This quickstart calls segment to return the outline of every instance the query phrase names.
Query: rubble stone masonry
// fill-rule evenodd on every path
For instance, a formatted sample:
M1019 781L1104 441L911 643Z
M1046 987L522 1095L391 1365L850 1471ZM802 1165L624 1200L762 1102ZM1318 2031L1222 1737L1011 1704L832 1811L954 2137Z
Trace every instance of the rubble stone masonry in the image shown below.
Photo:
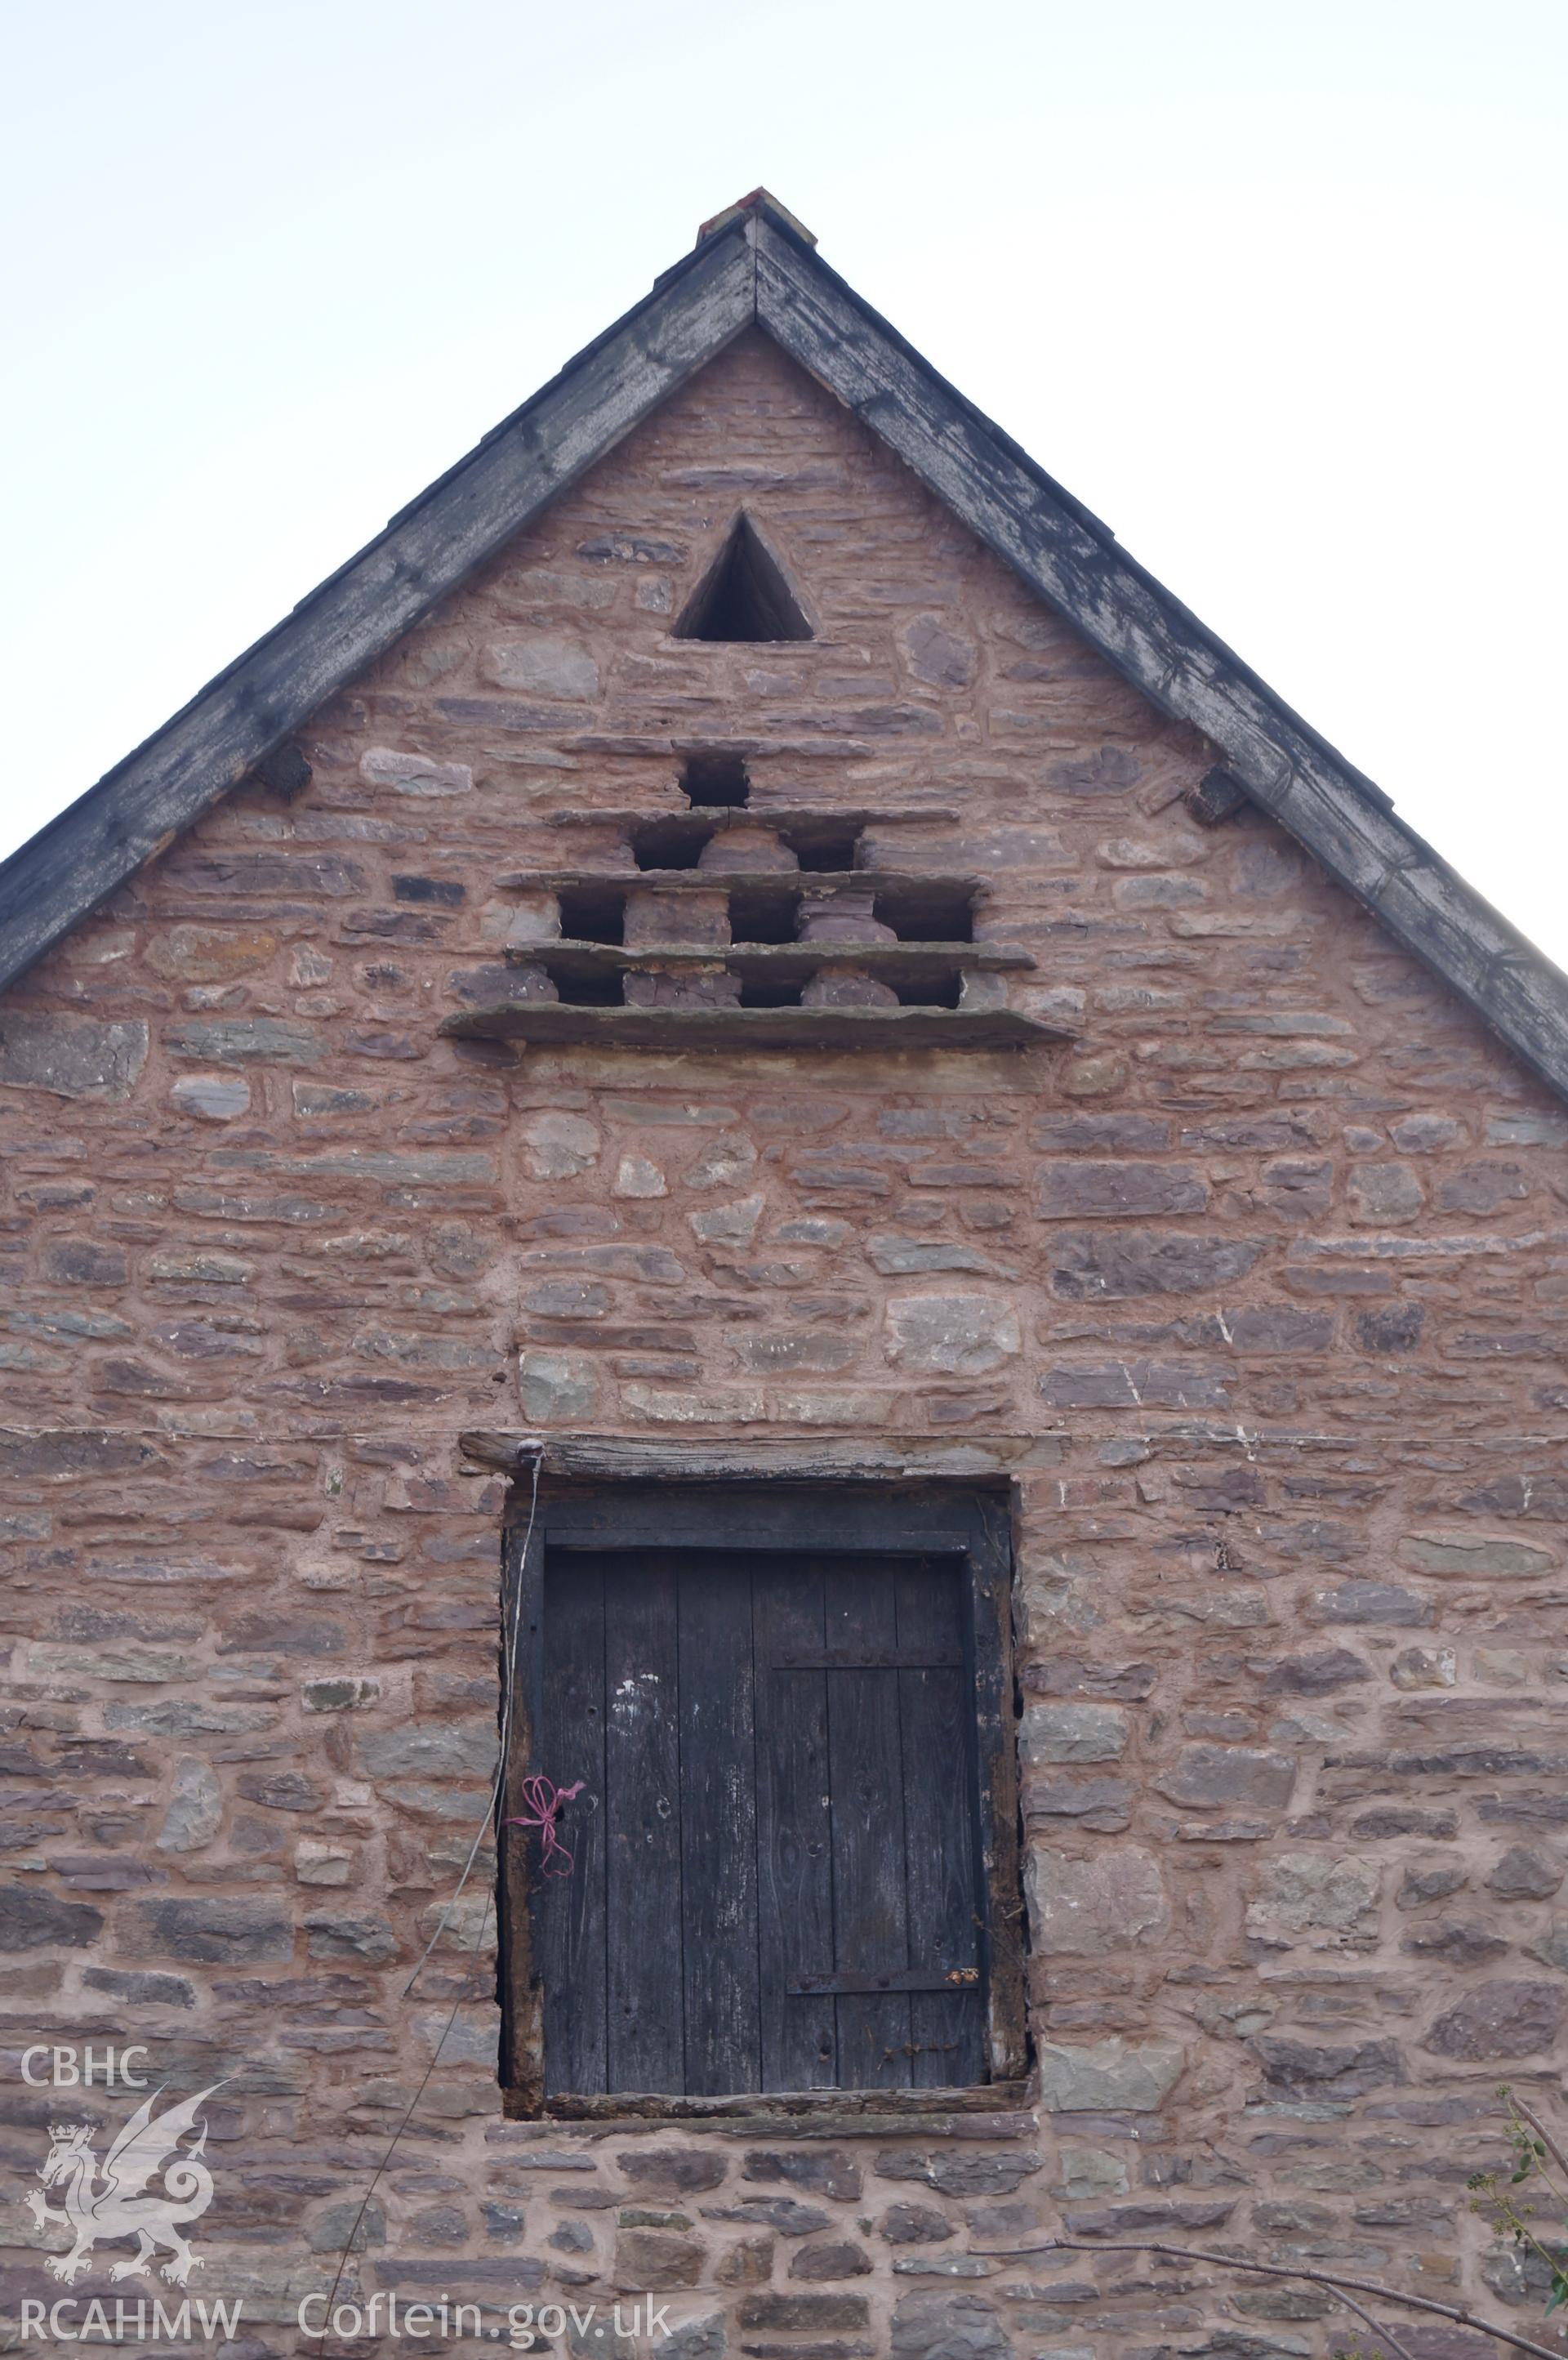
M1469 2212L1465 2175L1504 2157L1498 2081L1555 2103L1568 2000L1568 1637L1564 1625L1568 1111L1254 808L1204 828L1181 802L1214 757L1119 681L811 381L752 337L717 361L302 733L313 781L296 803L242 789L42 959L0 1007L7 1874L0 1901L8 2045L142 2042L176 2088L212 2084L201 2293L245 2297L240 2358L305 2349L297 2301L326 2285L375 2168L460 1997L440 2063L377 2190L343 2294L607 2306L657 2292L681 2355L1251 2358L1326 2353L1351 2325L1322 2291L1124 2256L1020 2254L1046 2234L1154 2235L1539 2311L1535 2286ZM484 1809L495 1754L501 1478L465 1472L456 1437L475 1426L648 1438L903 1439L1011 1485L1035 2079L1026 2111L887 2125L586 2125L503 2120L483 1878L404 1999ZM499 965L519 903L504 872L626 863L618 814L679 812L681 752L743 749L754 805L920 811L868 835L885 866L986 880L976 936L1031 954L1007 997L1076 1037L1021 1053L526 1051L437 1036ZM789 574L818 634L799 645L692 645L669 630L742 504ZM60 2114L116 2125L125 2103L11 2078L3 2141L15 2188L29 2183ZM20 2205L6 2205L6 2304L59 2294ZM1432 2324L1400 2331L1421 2360L1484 2349ZM560 2349L643 2351L604 2325Z

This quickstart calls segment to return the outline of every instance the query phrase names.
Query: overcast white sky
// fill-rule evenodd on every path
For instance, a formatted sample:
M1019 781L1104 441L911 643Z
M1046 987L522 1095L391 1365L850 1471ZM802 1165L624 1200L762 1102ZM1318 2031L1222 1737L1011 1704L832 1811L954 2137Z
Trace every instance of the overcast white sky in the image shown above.
M825 257L1109 524L1130 549L1396 799L1402 813L1540 944L1568 965L1563 693L1568 4L1552 0L795 0L784 10L729 0L604 0L544 8L517 0L14 0L0 13L4 298L14 365L0 396L5 465L0 639L6 676L0 852L74 797L648 286L712 212L763 181L818 233Z

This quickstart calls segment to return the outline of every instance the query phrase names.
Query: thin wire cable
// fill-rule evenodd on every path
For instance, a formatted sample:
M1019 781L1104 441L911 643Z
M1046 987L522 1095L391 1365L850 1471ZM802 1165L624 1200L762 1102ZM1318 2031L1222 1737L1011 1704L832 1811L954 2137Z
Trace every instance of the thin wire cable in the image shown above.
M408 1998L451 1919L471 1874L488 1829L495 1819L507 1773L511 1734L515 1712L516 1680L521 1619L521 1582L534 1528L542 1452L541 1447L533 1459L531 1493L528 1522L510 1602L511 1629L508 1643L504 1641L504 1677L497 1769L486 1807L457 1884L425 1949L404 1986L401 1996ZM504 1617L507 1604L503 1593Z
M429 2063L367 2187L339 2257L318 2338L318 2356L324 2355L337 2298L351 2253L377 2188L432 2076L465 1995L463 1981L460 1978L457 1993ZM477 1954L488 1927L492 1896L487 1894L473 1948Z
M534 1456L528 1516L510 1603L511 1631L503 1634L504 1679L497 1771L487 1806L456 1887L401 1994L407 1998L450 1921L476 1860L486 1829L495 1818L506 1774L515 1707L517 1666L521 1622L521 1581L534 1529L543 1447ZM338 2260L318 2342L318 2355L324 2355L336 2300L347 2263L370 2204L432 2076L465 1995L462 1980L429 2063L365 2193ZM477 1954L488 1928L494 1896L487 1892L472 1948ZM503 1617L506 1612L506 1599L503 1592Z

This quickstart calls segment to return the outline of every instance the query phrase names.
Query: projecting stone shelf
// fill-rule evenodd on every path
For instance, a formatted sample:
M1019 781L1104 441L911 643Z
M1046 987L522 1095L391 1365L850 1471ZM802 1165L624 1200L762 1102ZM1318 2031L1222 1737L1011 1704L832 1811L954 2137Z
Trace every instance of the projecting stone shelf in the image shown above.
M1035 1048L1072 1037L1068 1031L1005 1009L890 1008L637 1008L518 1000L449 1016L438 1027L444 1037L523 1043L541 1046L592 1045L673 1051L789 1049L965 1050Z
M552 892L653 888L713 892L715 889L794 892L811 897L845 888L877 891L954 891L984 898L993 890L987 880L971 876L950 877L928 873L886 869L707 871L697 869L599 870L524 871L504 872L495 881L497 890Z
M442 1026L450 1036L675 1047L1017 1046L1063 1037L1056 1028L1008 1008L1005 974L1036 966L1021 945L974 940L975 908L988 893L983 880L862 864L866 825L909 814L697 801L684 814L600 815L599 844L572 867L509 873L499 881L517 898L501 959L451 979L472 1010Z
M964 973L1034 967L1030 954L1015 945L948 942L738 944L702 945L685 942L639 945L636 949L591 941L557 938L509 947L503 954L509 966L547 968L554 980L589 979L681 966L716 967L758 979L792 980L812 977L827 966L847 966L893 983L913 984Z
M963 815L958 806L944 804L837 808L823 803L789 804L750 799L744 804L701 805L662 810L624 807L596 809L588 805L572 806L546 814L545 824L552 828L591 825L637 830L679 823L698 832L715 833L730 827L800 828L832 835L884 824L956 823Z

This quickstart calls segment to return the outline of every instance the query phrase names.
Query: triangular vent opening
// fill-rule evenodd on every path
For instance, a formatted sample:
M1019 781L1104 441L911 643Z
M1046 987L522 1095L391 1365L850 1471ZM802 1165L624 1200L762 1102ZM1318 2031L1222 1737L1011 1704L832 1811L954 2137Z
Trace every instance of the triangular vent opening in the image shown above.
M677 639L720 643L746 643L810 640L814 635L782 570L743 510L737 518L720 553L699 585L673 630Z

